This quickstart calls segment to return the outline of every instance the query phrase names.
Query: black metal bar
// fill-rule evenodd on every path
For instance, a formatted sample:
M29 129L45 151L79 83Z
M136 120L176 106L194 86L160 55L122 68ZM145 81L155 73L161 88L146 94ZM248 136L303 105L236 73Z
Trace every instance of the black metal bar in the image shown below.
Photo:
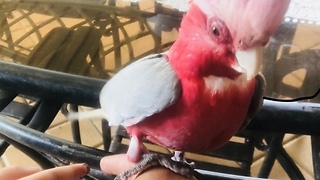
M300 170L296 164L293 160L281 145L280 147L277 158L278 161L284 169L285 171L288 175L290 179L296 179L303 180L305 179L303 175Z
M111 129L107 120L103 119L101 121L102 132L103 142L104 149L108 151L109 150L112 138L111 135Z
M94 107L99 107L99 94L101 89L106 81L99 79L91 78L63 73L54 71L47 70L1 61L0 62L0 89L1 89L20 94L30 95L41 98L52 99L63 102L89 106Z
M75 120L70 122L71 123L71 127L72 133L73 141L79 144L81 144L81 140L80 127L79 122L78 120ZM78 106L73 104L70 104L70 111L73 112L78 112Z
M10 144L11 144L26 154L33 159L44 168L50 168L54 167L54 165L39 153L34 150L33 149L18 143L8 137L4 136L0 133L0 136L6 141L1 141L0 144L0 154L2 155ZM16 96L18 94L14 93L11 93L0 90L1 96L2 97L0 102L1 104L1 109L5 108ZM25 125L29 123L31 119L39 105L38 101L30 112L28 112L26 116L22 118L19 122L20 124Z
M56 138L29 128L14 122L0 115L0 134L14 140L22 145L26 146L43 153L67 160L71 162L85 162L91 167L97 169L101 168L99 167L100 160L103 156L110 155L110 153L104 151L89 147L77 144L64 140Z
M55 165L41 154L33 149L33 148L25 146L26 145L21 144L18 142L16 140L4 135L5 134L0 133L0 136L8 143L9 143L18 149L22 152L24 153L40 165L41 167L46 169L55 167Z
M246 129L250 130L268 132L288 133L310 135L320 135L319 126L320 128L320 104L315 103L293 102L277 102L266 100L264 100L264 104L260 111L256 114L255 118L249 124Z
M32 109L27 113L25 117L22 118L19 122L19 123L23 125L27 125L31 120L34 115L40 104L40 103L41 102L37 101ZM10 144L8 142L1 140L0 143L0 156L3 155L3 154L9 146Z
M123 150L119 147L121 147L121 143L124 136L125 137L122 132L124 131L124 128L122 126L118 126L115 131L115 135L113 137L111 142L109 146L109 152L115 153L119 153L119 150Z
M42 168L46 169L53 168L57 166L59 166L59 164L53 162L51 158L55 158L51 156L46 156L29 147L25 146L22 144L21 144L14 139L10 139L10 138L0 133L0 137L4 138L5 140L27 155L40 165ZM110 180L114 178L110 176L106 176L104 173L99 170L94 169L90 169L90 171L89 175L85 176L83 179L103 179ZM90 176L92 176L95 178L90 178Z
M320 180L320 136L311 136L312 149L313 159L314 176L314 179L316 180Z
M46 98L60 100L63 102L89 106L94 107L99 107L99 93L106 81L104 80L89 78L52 71L44 70L6 62L0 61L0 89L7 90L13 92L36 96L40 98ZM320 131L318 129L320 126L320 105L315 103L283 102L277 102L265 100L262 108L260 111L247 127L248 130L275 132L314 135L320 135Z
M250 171L253 159L252 154L253 156L254 150L254 142L253 138L249 137L251 138L247 138L245 139L245 143L248 147L249 146L253 148L249 149L249 152L246 152L251 155L250 160L251 161L242 162L240 165L241 169L248 170L248 174L246 175L250 176L251 174L251 172Z
M17 95L17 93L7 92L9 91L4 91L0 89L0 111L4 109Z
M272 136L270 140L268 140L268 148L266 151L266 155L259 172L258 177L263 178L267 178L269 175L276 159L279 151L280 147L282 147L282 142L284 135L285 134L274 134L276 135Z
M46 131L54 119L59 110L62 105L62 103L57 101L44 99L46 100L44 100L41 101L39 107L28 125L28 127L42 132Z

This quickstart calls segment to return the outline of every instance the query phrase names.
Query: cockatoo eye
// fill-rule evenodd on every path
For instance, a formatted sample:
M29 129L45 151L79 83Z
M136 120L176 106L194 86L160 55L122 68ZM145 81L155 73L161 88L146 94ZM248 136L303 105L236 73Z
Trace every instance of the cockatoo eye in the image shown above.
M217 37L220 36L220 33L217 27L213 26L212 29L212 31L213 35Z
M212 18L208 20L207 28L207 32L210 37L213 41L226 44L226 43L230 43L232 40L231 36L230 35L229 31L224 22L220 19L216 17L212 17Z

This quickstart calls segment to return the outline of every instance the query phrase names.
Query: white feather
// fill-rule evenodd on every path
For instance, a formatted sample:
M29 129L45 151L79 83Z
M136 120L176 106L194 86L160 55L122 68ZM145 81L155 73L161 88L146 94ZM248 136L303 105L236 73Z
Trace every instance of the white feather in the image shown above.
M71 121L76 120L82 119L97 118L105 118L104 112L100 109L93 109L95 110L86 111L76 112L72 112L68 114L67 115L67 119Z
M237 79L233 80L229 79L230 78L226 78L210 75L212 76L205 77L204 79L206 87L206 88L210 89L213 94L214 94L217 92L223 92L227 90L232 86L241 87L240 89L246 89L247 85L249 81L247 80L245 75L240 75Z
M175 72L167 60L164 54L152 55L137 61L120 71L111 79L107 83L103 88L100 95L100 103L110 125L119 125L130 126L139 122L149 116L161 111L167 107L175 103L179 96L181 91L180 82Z

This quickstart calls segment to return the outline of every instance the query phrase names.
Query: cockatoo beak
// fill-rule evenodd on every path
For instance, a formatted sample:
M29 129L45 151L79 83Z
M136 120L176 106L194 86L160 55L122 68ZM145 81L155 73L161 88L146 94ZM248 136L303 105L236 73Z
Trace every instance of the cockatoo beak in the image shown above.
M243 51L240 50L236 51L235 55L237 59L239 65L242 69L242 73L245 73L247 77L247 80L251 80L253 78L258 74L261 69L262 61L262 57L263 47L259 45Z

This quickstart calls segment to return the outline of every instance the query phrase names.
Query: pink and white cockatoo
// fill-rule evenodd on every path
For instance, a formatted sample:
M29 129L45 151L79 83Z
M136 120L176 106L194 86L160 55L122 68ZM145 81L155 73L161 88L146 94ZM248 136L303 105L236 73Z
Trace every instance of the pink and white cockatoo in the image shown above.
M247 119L251 118L261 105L264 82L262 76L257 76L261 67L262 55L262 47L266 44L281 22L288 6L290 0L192 0L188 11L183 18L177 39L168 52L148 56L133 63L120 71L106 83L101 92L100 97L101 111L110 124L117 126L121 125L125 127L131 138L127 154L129 160L135 162L139 161L146 150L142 142L145 138L161 146L173 149L179 152L189 151L194 152L202 152L217 149L223 145L237 132ZM174 159L181 161L180 153L176 153Z

